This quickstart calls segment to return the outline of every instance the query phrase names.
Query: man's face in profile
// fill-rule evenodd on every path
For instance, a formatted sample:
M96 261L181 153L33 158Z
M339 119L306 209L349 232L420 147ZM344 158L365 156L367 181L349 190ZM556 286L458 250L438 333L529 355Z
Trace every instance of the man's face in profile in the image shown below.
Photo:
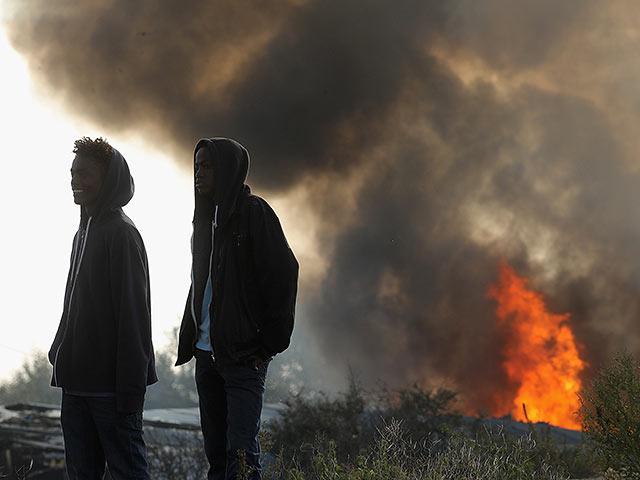
M71 185L73 193L74 202L90 210L96 205L99 198L104 178L104 171L97 161L87 155L77 154L73 161L71 169Z
M201 148L196 152L195 159L195 186L198 193L203 196L213 198L215 187L213 165L213 159L211 154L207 148Z

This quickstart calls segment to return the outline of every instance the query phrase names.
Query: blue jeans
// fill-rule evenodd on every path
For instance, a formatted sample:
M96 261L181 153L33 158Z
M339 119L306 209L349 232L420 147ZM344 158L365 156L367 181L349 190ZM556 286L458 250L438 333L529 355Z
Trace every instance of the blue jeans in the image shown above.
M106 461L112 480L137 479L149 479L146 451L142 428L142 412L126 414L116 412L116 397L91 397L63 393L61 412L61 419L65 448L65 456L67 472L70 480L101 480L104 475Z
M195 376L199 399L200 412L205 451L210 467L208 474L208 480L235 480L241 463L239 452L243 457L250 480L261 480L260 449L258 436L268 362L263 362L256 371L246 365L224 364L213 361L211 354L196 349L196 367Z

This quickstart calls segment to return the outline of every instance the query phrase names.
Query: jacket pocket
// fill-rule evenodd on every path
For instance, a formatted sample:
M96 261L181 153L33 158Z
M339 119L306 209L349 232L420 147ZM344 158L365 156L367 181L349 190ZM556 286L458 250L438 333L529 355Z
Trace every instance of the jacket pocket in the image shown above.
M242 363L249 357L256 354L260 349L257 339L246 342L239 342L233 345L231 349L232 357L238 362Z

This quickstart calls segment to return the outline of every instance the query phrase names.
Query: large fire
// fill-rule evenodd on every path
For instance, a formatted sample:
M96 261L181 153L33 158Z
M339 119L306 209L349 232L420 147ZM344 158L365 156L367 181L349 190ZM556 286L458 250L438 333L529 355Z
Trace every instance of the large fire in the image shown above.
M500 324L509 334L503 353L503 367L509 379L519 386L510 411L512 417L519 420L526 420L523 404L526 408L526 414L532 422L544 421L560 427L576 429L581 428L574 414L579 405L576 394L581 390L580 374L587 365L579 356L579 348L568 322L569 314L558 315L548 311L542 295L529 288L527 279L518 276L508 264L502 262L498 284L490 287L488 294L497 301L497 314Z

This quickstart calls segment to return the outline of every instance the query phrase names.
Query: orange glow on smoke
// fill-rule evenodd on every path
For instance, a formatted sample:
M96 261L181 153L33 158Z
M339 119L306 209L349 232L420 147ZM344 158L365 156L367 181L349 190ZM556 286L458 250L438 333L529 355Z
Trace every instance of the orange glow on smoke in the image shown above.
M542 295L529 288L527 279L518 276L508 264L501 263L499 283L490 287L488 295L497 301L497 314L500 326L506 329L508 337L503 353L503 367L510 381L520 386L513 401L510 413L514 419L526 421L522 405L526 406L528 418L533 422L541 421L565 428L579 429L580 425L574 413L580 406L576 395L582 387L579 375L587 365L579 356L579 348L568 322L569 314L558 315L548 311Z

